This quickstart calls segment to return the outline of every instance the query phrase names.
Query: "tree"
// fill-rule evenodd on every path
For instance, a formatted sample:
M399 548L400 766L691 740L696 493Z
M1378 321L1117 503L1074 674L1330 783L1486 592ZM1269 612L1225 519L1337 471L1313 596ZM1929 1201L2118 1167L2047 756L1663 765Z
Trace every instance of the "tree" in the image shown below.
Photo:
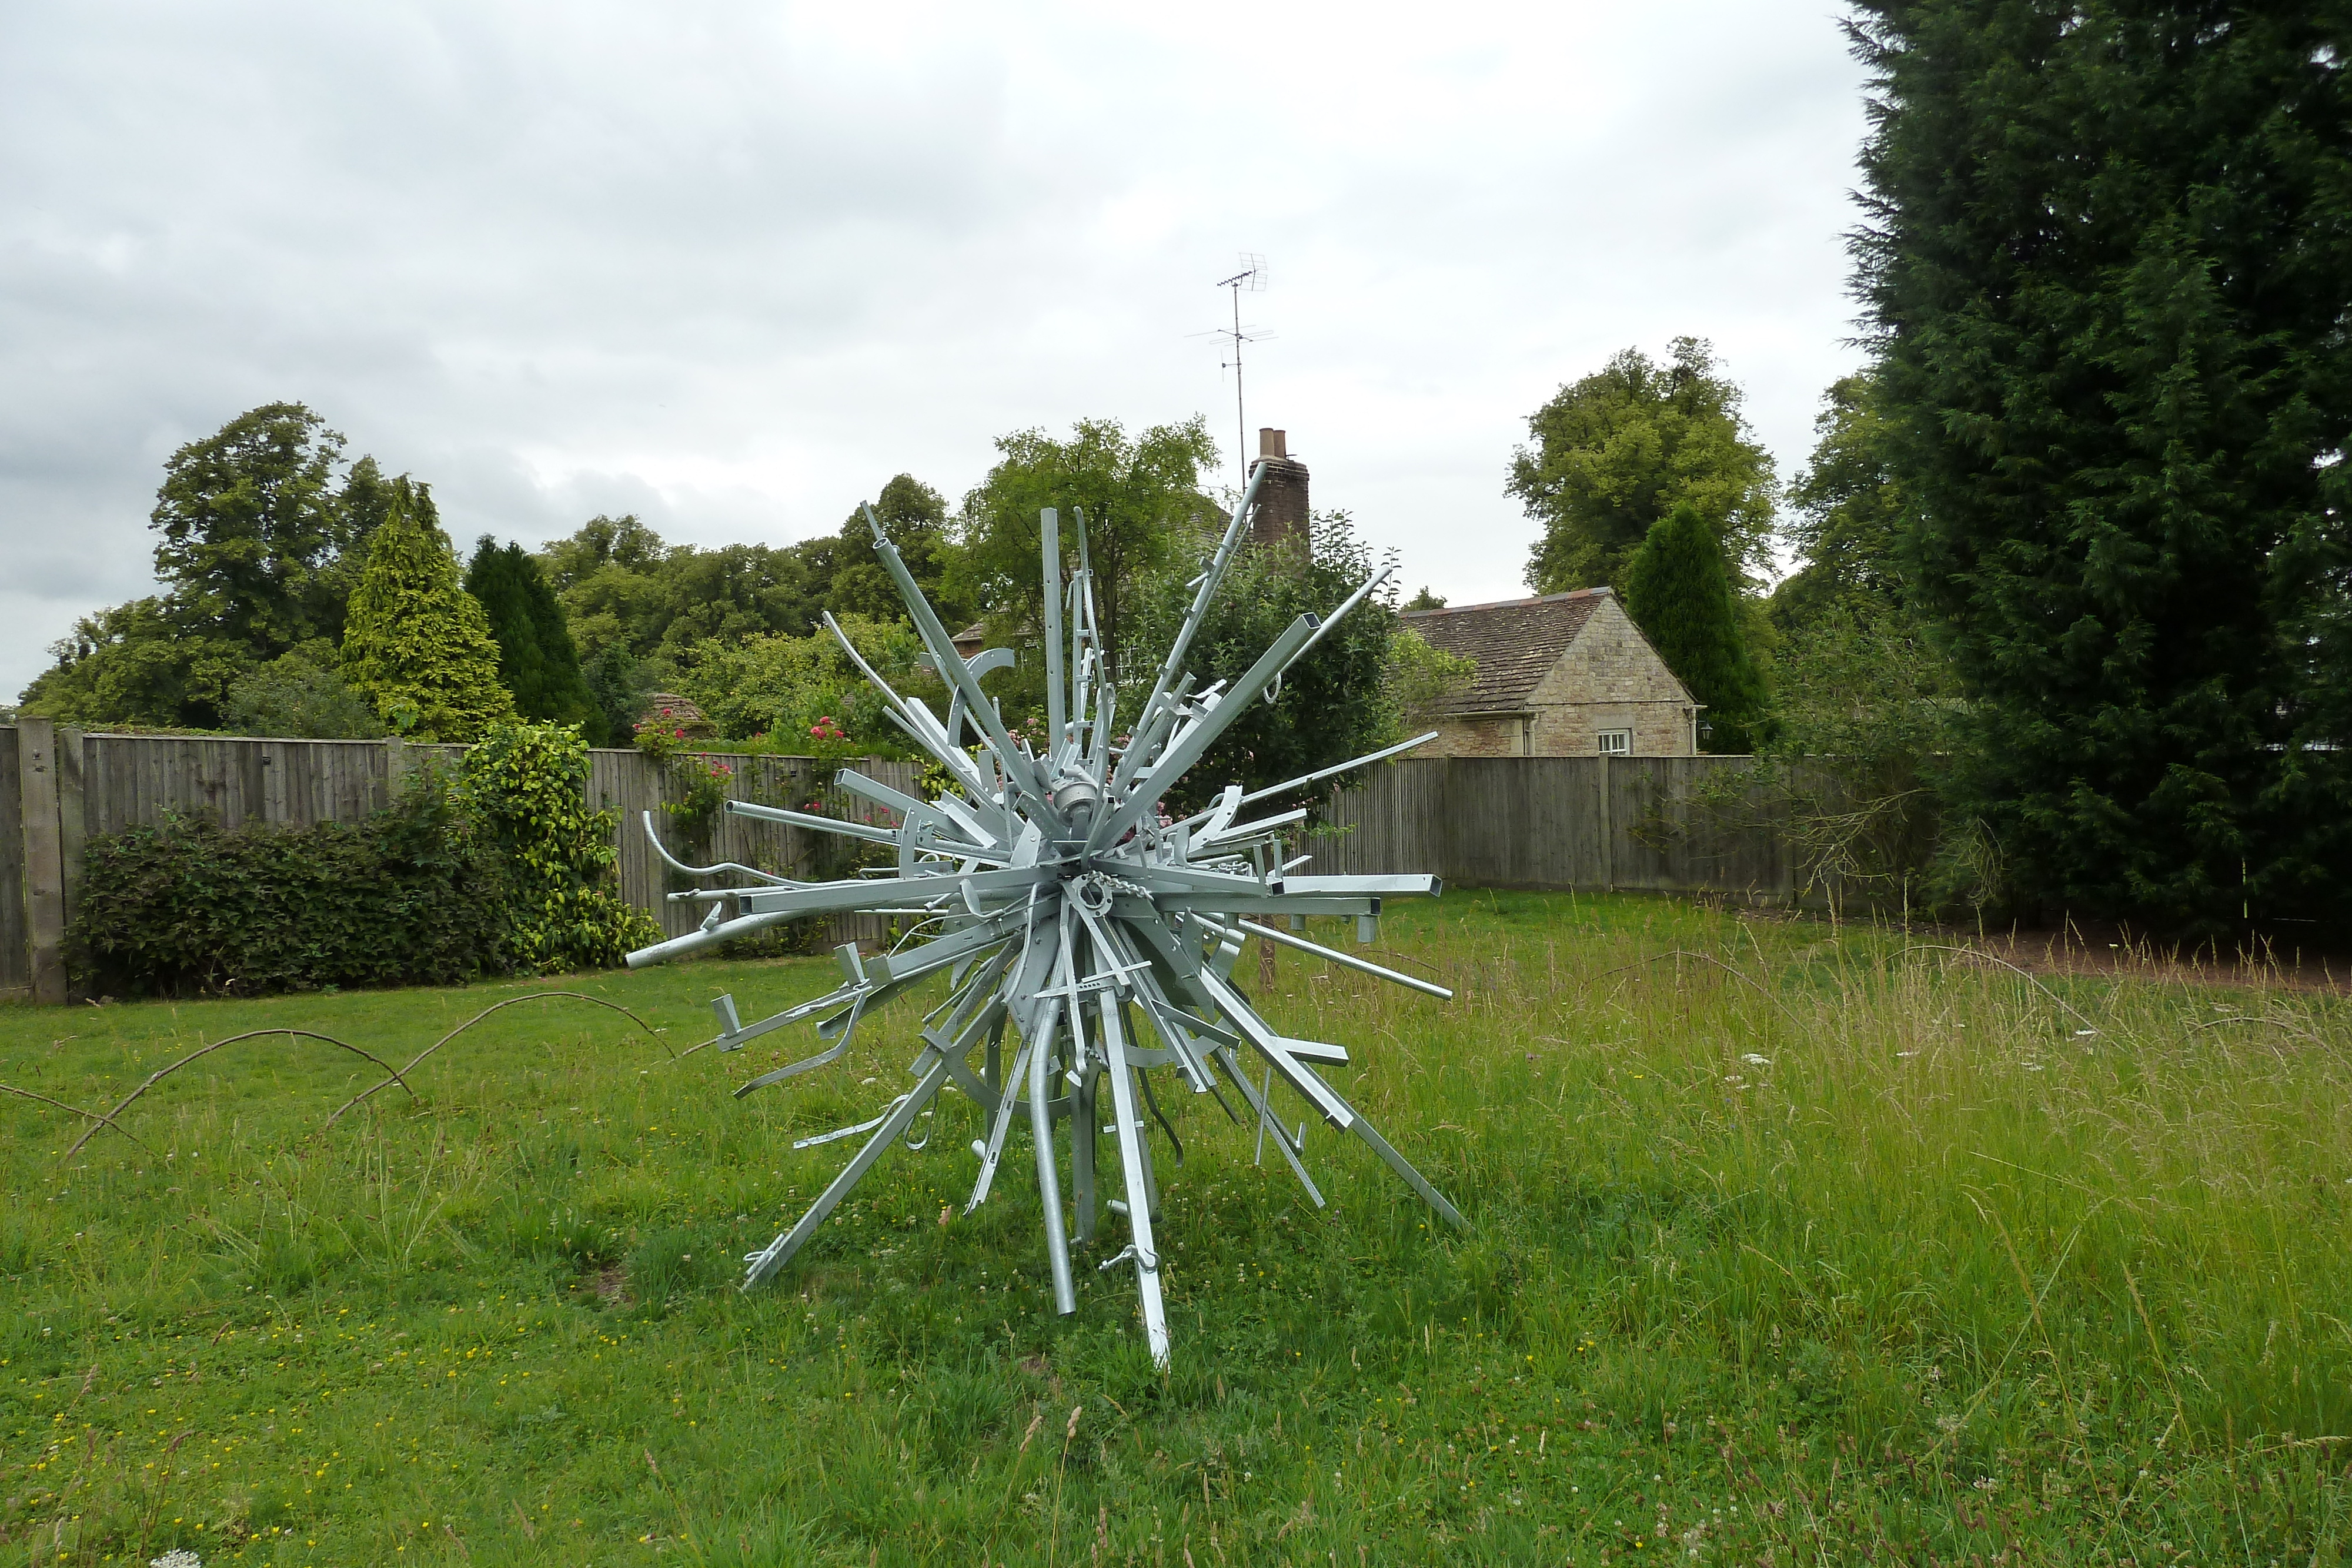
M1706 342L1687 337L1673 340L1670 362L1661 365L1630 347L1596 371L1565 386L1528 420L1535 445L1516 450L1506 488L1544 528L1531 554L1525 580L1538 594L1613 583L1653 527L1677 505L1691 505L1716 537L1736 580L1743 583L1769 567L1776 479L1770 456L1751 436L1739 410L1741 392L1721 374Z
M383 737L388 731L369 699L346 682L334 644L317 638L247 672L228 687L223 716L229 727L245 734L293 738L352 739Z
M340 637L344 608L369 533L383 513L386 487L373 459L362 457L334 483L343 440L300 403L279 402L242 413L212 435L183 445L168 462L150 523L158 535L153 564L166 592L83 618L51 649L57 663L25 692L26 710L76 723L213 728L228 723L229 692L238 682L308 641Z
M1177 787L1175 804L1195 807L1233 781L1255 789L1347 760L1402 737L1398 685L1391 679L1391 642L1399 628L1392 603L1368 601L1352 611L1286 674L1273 700L1252 703ZM1311 556L1293 544L1244 547L1211 606L1185 662L1199 689L1241 678L1301 613L1327 616L1374 573L1373 562L1345 512L1317 513L1310 525ZM1181 552L1139 585L1135 597L1136 653L1130 672L1141 683L1157 670L1196 593L1191 583L1217 542L1212 529L1188 529ZM1404 695L1409 701L1429 697L1455 675L1434 657L1413 661L1409 675L1426 677ZM1137 684L1122 699L1139 703L1150 686Z
M999 461L963 503L961 547L946 574L946 585L964 602L1028 634L1042 626L1040 509L1058 508L1065 574L1076 570L1078 558L1077 513L1083 511L1104 643L1115 661L1130 635L1129 601L1138 582L1164 565L1194 520L1217 509L1199 491L1201 470L1215 462L1217 450L1199 415L1181 424L1152 426L1131 439L1114 419L1080 420L1066 441L1055 441L1040 428L1016 432L997 439Z
M1787 491L1798 516L1788 535L1802 565L1777 586L1770 598L1770 618L1784 632L1793 632L1842 608L1857 609L1867 618L1880 618L1906 601L1897 553L1903 521L1900 492L1892 476L1885 418L1878 406L1875 377L1866 372L1840 379L1827 391L1824 408L1814 423L1818 441L1808 465Z
M499 676L523 719L581 725L588 746L604 745L608 728L603 707L584 679L564 612L533 559L514 543L502 546L487 534L479 538L465 580L465 590L481 603L499 652Z
M71 632L50 646L55 664L28 685L22 695L22 712L85 727L214 727L220 718L216 702L237 678L254 667L250 653L239 645L188 635L169 598L150 596L79 618Z
M919 588L954 631L971 610L945 582L953 547L944 497L908 475L901 474L887 482L871 506ZM864 506L852 512L836 537L806 541L800 549L819 601L836 614L856 614L880 621L904 620L907 615L904 602L876 552Z
M1954 803L1997 841L2021 898L2185 932L2220 932L2245 916L2342 916L2352 911L2352 672L2345 639L2352 392L2342 328L2352 307L2352 92L2341 10L2151 3L2128 8L1968 0L1862 0L1852 36L1875 78L1874 129L1864 154L1871 225L1856 240L1897 481L1908 504L1903 547L1924 608L1936 616L1969 697L1969 742Z
M1407 612L1443 609L1448 602L1444 597L1434 594L1429 587L1423 586L1402 608Z
M499 652L482 605L462 588L452 546L440 528L428 488L403 477L393 482L386 512L350 601L342 662L346 680L372 700L377 713L396 730L420 740L470 741L488 725L514 718L514 700L499 680Z
M803 553L809 546L730 545L706 550L667 544L634 517L593 518L571 538L543 546L537 559L563 608L584 666L618 667L607 651L625 648L631 661L653 661L666 667L702 641L776 632L803 635L814 626L816 609Z
M1684 502L1654 525L1623 573L1623 605L1663 660L1705 707L1710 752L1749 751L1763 706L1762 687L1740 635L1738 613L1717 538L1694 506Z
M335 614L324 578L341 555L357 542L350 514L335 493L332 476L344 442L314 413L298 402L267 404L236 417L212 436L182 446L168 462L150 525L161 535L154 553L157 575L172 584L186 624L249 646L267 658L331 628Z

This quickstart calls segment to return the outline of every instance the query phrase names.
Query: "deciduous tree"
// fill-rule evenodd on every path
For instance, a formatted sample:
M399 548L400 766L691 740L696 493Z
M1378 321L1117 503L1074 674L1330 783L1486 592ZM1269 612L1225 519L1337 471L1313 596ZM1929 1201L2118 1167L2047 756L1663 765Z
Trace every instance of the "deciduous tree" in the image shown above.
M1600 370L1566 385L1528 420L1534 444L1517 450L1507 486L1544 530L1531 555L1525 580L1539 594L1612 584L1654 526L1678 505L1690 505L1716 536L1736 582L1769 568L1776 482L1770 456L1753 438L1739 411L1740 390L1723 375L1706 342L1686 337L1674 340L1667 363L1657 363L1637 349L1625 349Z
M963 503L961 547L946 574L946 584L966 603L1008 623L1003 630L1032 634L1042 623L1040 509L1058 508L1066 575L1078 563L1076 514L1083 509L1104 642L1116 660L1130 634L1129 603L1135 583L1167 562L1195 520L1216 510L1200 492L1200 472L1215 461L1216 450L1200 416L1181 424L1153 426L1130 438L1115 419L1081 419L1066 440L1055 440L1040 428L1016 432L997 439L999 461Z

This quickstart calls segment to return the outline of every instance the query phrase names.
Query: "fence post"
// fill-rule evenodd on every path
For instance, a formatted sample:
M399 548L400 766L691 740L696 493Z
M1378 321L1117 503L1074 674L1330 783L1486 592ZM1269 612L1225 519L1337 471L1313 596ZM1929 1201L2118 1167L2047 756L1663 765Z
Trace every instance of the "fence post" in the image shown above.
M78 727L60 727L57 732L57 781L58 796L59 843L65 925L69 928L79 912L87 835L85 732Z
M1606 752L1600 754L1600 817L1602 883L1606 891L1614 892L1615 837L1613 824L1613 755Z
M387 809L398 802L409 767L407 745L404 737L394 736L383 741L385 762L385 797L383 804Z
M59 806L57 727L53 720L26 716L19 720L19 768L24 861L24 894L28 936L33 999L37 1003L64 1006L68 999L64 946L66 883Z

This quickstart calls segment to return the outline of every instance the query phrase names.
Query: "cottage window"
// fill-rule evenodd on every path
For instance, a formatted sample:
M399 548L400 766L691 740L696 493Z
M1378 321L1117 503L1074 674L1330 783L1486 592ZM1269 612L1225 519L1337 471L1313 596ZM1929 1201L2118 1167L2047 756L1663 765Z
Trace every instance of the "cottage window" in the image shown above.
M1631 754L1632 732L1631 728L1603 729L1598 733L1598 749L1601 754L1622 756Z

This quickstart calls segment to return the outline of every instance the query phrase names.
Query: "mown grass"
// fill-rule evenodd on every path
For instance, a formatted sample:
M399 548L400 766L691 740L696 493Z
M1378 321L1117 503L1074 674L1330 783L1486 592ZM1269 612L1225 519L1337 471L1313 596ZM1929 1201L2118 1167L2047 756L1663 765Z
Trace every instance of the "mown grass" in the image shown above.
M2140 977L2033 982L1892 934L1736 916L1664 902L1461 893L1388 919L1382 942L1463 988L1444 1005L1285 956L1267 1009L1287 1032L1348 1042L1342 1089L1473 1218L1472 1236L1445 1231L1355 1143L1308 1129L1323 1213L1205 1101L1162 1097L1187 1145L1181 1168L1162 1152L1174 1366L1158 1374L1140 1350L1129 1277L1085 1267L1077 1317L1051 1313L1024 1144L982 1213L963 1219L977 1115L950 1097L928 1152L894 1151L773 1289L737 1293L735 1260L793 1218L855 1145L790 1151L792 1137L871 1115L912 1058L910 1009L827 1072L737 1103L729 1087L809 1042L669 1059L709 1031L708 997L731 988L751 1016L827 986L824 962L716 963L562 982L626 1004L666 1032L661 1042L576 1001L510 1007L354 1115L320 1126L373 1071L332 1048L279 1038L229 1046L152 1092L71 1161L72 1119L25 1100L0 1101L9 1203L0 1217L0 1537L29 1563L138 1562L184 1546L212 1563L1076 1563L2340 1562L2352 1542L2352 1035L2342 1003L2261 986L2194 989ZM194 1044L272 1024L320 1029L397 1061L515 987L0 1013L0 1082L99 1108Z

